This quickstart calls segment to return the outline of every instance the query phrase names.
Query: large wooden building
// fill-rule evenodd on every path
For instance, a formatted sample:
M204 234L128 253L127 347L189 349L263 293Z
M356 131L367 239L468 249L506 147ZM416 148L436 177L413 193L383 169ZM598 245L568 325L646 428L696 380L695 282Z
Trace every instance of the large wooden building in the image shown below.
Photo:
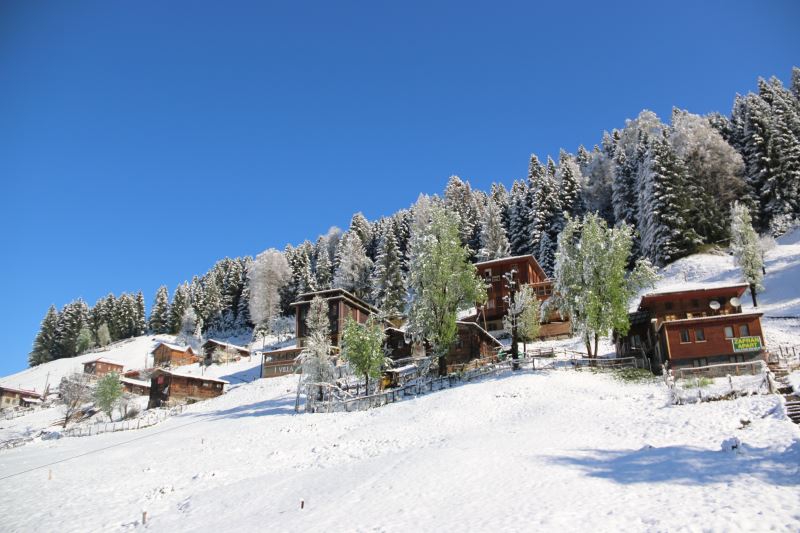
M518 284L531 286L539 301L545 301L552 295L553 285L553 279L549 279L533 255L521 255L480 262L475 264L479 276L485 281L487 289L487 302L478 308L477 322L489 331L495 331L503 329L503 318L507 312L508 306L509 289L505 281L505 276L510 274ZM541 325L539 334L539 338L554 338L570 335L570 323L556 312L551 312Z
M643 296L636 312L630 314L631 327L626 336L616 336L616 351L619 356L632 356L648 359L654 371L666 363L670 368L753 361L764 357L764 338L760 320L762 313L754 312L742 313L741 297L748 288L748 284L737 284L686 288L648 293Z
M302 348L293 347L291 347L274 350L261 353L262 359L261 377L266 378L275 377L294 373L297 367L296 359L302 351Z
M347 317L351 318L360 323L366 323L368 316L379 313L378 309L345 290L340 288L326 290L307 293L300 295L297 301L291 304L295 311L297 347L303 348L307 331L306 319L309 311L312 299L318 296L326 301L328 305L328 314L331 330L331 342L333 346L339 346L340 337Z
M0 410L5 409L12 409L18 407L28 407L42 403L42 397L38 392L8 387L0 387Z
M148 408L173 405L179 403L192 403L221 395L224 391L224 385L229 383L223 380L202 376L196 376L159 368L153 371L150 383Z
M84 372L98 378L112 372L119 374L123 374L124 366L122 363L103 358L100 358L95 360L86 362L83 364Z
M199 362L200 359L190 346L181 346L169 343L161 342L152 350L155 366L173 368Z

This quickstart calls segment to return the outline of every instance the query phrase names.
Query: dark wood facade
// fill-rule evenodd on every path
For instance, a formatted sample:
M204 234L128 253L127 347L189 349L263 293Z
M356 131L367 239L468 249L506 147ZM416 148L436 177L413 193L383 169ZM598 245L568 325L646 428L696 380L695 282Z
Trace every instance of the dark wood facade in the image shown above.
M346 319L350 317L360 323L365 323L370 315L377 314L379 310L343 289L332 289L308 293L300 295L298 301L290 305L295 308L297 347L302 349L307 333L306 318L310 309L311 300L317 296L323 298L328 305L328 314L331 330L331 342L333 346L339 346L339 341Z
M216 351L221 350L233 355L238 358L245 357L249 357L251 354L250 350L247 348L220 341L210 339L202 345L205 364L211 364L214 355Z
M31 405L41 403L42 398L40 394L35 392L22 389L18 389L7 387L0 387L0 410L5 409L12 409L16 407L27 407Z
M148 408L158 407L180 403L192 403L221 395L224 391L224 386L229 382L222 380L201 376L189 375L163 369L156 369L151 376Z
M261 377L266 378L275 377L294 373L297 367L296 359L302 351L302 348L292 347L262 353L262 362Z
M142 396L149 396L150 392L150 382L128 377L123 377L119 379L126 393Z
M637 311L629 315L631 323L630 331L624 336L616 336L616 352L621 357L633 356L648 359L655 371L664 364L668 364L670 368L750 361L763 358L765 342L760 320L762 313L742 313L740 299L748 287L745 283L727 286L713 286L652 293L643 296Z
M122 374L124 369L124 364L101 358L96 360L83 363L84 369L84 373L89 374L95 377L101 377L109 373L114 372L118 374Z
M160 367L165 367L174 368L199 362L199 358L190 346L180 346L161 342L157 345L152 352L154 359L154 365Z
M487 303L477 309L480 311L476 321L487 330L494 331L503 329L502 321L509 307L505 299L510 295L503 276L513 271L515 280L521 285L527 285L531 286L538 299L543 302L552 295L553 285L553 279L549 279L533 255L522 255L481 262L475 264L479 276L485 281L487 289ZM563 320L557 312L552 312L543 322L540 329L539 338L552 338L570 335L570 324L568 320Z

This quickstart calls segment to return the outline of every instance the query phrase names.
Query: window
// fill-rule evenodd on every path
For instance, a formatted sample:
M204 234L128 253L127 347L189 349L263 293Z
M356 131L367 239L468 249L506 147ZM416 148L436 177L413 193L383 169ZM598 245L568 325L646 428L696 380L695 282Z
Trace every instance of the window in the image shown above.
M700 358L693 360L693 365L694 367L698 367L707 366L708 362L707 358Z
M666 302L665 305L665 309L668 310L672 310L673 308L673 302Z
M745 337L750 336L749 328L747 324L744 324L739 326L739 333L740 337Z
M639 335L633 335L631 338L631 347L634 348L641 346L641 339Z
M724 331L725 339L729 339L734 337L733 327L731 326L725 326Z
M696 342L705 342L705 338L704 331L702 328L697 328L699 329L695 329L695 338Z
M495 301L493 300L488 300L487 304L487 308L490 309L495 309Z
M695 308L699 307L699 300L697 299L692 299L691 302L692 307Z
M690 342L689 333L688 329L681 329L680 332L681 343L688 343Z

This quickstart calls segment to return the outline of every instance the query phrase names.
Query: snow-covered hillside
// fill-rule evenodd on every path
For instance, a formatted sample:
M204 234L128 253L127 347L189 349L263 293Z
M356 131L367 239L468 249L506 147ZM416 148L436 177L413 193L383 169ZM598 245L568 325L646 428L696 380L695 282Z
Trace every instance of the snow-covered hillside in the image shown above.
M296 377L275 378L241 386L219 398L191 406L188 411L157 426L142 431L40 442L0 453L0 475L4 487L0 507L4 530L115 531L141 529L142 511L147 511L148 531L240 530L245 531L555 531L589 529L601 531L658 531L683 529L796 531L800 525L797 488L800 483L800 430L783 418L776 395L669 408L662 383L626 384L600 373L565 371L549 373L505 375L366 412L293 415Z

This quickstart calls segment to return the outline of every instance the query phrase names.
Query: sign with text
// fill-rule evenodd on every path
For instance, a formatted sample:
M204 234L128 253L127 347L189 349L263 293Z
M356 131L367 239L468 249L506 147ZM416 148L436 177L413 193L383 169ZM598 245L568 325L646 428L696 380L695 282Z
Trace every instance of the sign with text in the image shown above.
M757 336L749 336L747 337L732 338L731 341L734 352L743 352L756 351L762 349L761 337Z

